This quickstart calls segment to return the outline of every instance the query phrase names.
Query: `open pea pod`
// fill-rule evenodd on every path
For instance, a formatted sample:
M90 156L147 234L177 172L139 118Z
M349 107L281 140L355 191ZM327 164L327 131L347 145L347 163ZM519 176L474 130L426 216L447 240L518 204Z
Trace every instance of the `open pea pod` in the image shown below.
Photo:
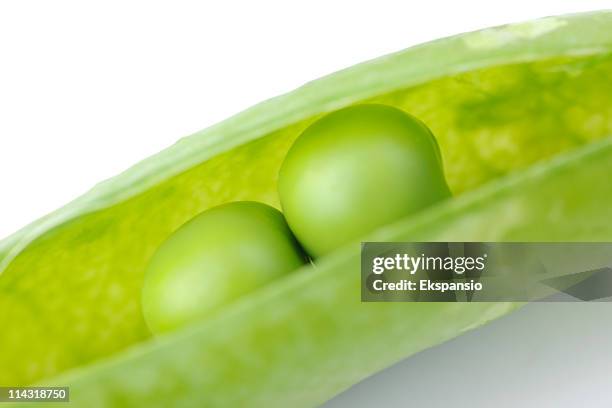
M562 16L475 32L432 42L350 68L306 85L290 93L265 102L188 138L101 184L82 197L0 242L0 385L51 384L71 386L71 406L315 406L363 378L411 354L451 338L516 309L517 303L361 303L358 241L320 260L316 268L306 267L234 302L209 319L154 340L142 320L140 294L144 269L153 252L169 234L200 211L223 202L250 199L278 206L276 183L279 166L294 138L312 121L326 112L365 101L389 104L408 111L427 123L439 140L447 177L455 198L363 237L371 240L612 241L612 138L612 12Z

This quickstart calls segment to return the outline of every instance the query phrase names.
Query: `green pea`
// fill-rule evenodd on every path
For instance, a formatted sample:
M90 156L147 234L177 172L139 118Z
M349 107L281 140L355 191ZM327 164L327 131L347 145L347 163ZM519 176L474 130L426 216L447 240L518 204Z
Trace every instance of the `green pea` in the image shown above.
M278 277L293 271L305 263L305 256L288 227L281 212L262 203L242 201L221 205L203 212L179 228L159 247L147 267L142 298L144 318L153 333L167 332L208 315L218 308Z
M419 120L398 109L382 105L369 104L350 107L332 113L316 121L301 134L289 151L281 167L279 177L279 194L284 214L291 229L310 255L319 257L379 227L418 211L450 196L450 192L444 177L439 149L431 131Z

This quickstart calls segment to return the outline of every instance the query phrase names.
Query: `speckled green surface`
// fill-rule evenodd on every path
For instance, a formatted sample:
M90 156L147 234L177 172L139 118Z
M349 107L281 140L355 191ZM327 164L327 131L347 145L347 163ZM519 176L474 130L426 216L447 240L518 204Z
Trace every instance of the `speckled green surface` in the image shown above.
M609 202L612 155L609 141L595 141L612 134L612 37L612 12L545 19L436 41L351 68L264 103L186 139L115 178L105 182L81 198L0 243L0 385L47 383L68 369L78 368L54 381L71 385L75 405L138 405L199 404L205 406L243 406L246 402L262 406L314 406L360 379L408 355L452 337L515 308L506 304L363 304L359 302L358 244L323 260L316 271L306 270L245 298L213 319L156 342L150 340L139 309L143 267L159 243L186 220L207 207L231 200L252 199L278 206L275 184L279 165L291 142L307 124L322 113L362 101L375 101L403 108L425 121L439 139L449 184L458 197L442 206L377 232L377 239L540 240L612 240ZM567 151L557 162L531 165Z

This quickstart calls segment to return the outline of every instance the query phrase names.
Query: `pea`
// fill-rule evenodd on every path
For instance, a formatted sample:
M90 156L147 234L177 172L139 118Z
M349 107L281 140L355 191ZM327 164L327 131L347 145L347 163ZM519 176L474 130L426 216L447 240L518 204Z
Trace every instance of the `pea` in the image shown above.
M288 227L282 214L277 210L262 203L242 201L222 205L206 210L182 226L165 241L154 254L146 270L142 299L145 320L153 333L159 333L169 331L208 315L220 307L278 277L293 271L305 263L305 256Z
M379 227L418 211L450 196L450 192L444 177L441 157L437 143L430 130L416 118L398 109L384 105L364 104L343 109L324 116L305 130L290 149L281 167L279 175L279 195L284 214L290 227L307 252L314 257L319 257Z

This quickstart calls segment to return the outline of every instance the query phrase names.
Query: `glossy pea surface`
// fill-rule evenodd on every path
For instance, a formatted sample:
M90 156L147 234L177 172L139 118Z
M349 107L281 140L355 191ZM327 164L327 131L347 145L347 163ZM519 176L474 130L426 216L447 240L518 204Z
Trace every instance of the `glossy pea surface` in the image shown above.
M450 196L450 192L444 177L438 145L430 130L416 118L398 109L383 105L370 104L353 106L332 113L316 121L301 134L289 151L281 167L279 177L279 194L284 214L290 227L307 252L314 257L319 257L384 225L416 212Z
M142 300L144 317L151 331L155 333L170 331L208 315L218 308L276 278L295 270L305 263L304 254L289 229L282 214L278 210L261 203L244 201L225 204L205 211L182 226L161 245L153 256L146 271Z

